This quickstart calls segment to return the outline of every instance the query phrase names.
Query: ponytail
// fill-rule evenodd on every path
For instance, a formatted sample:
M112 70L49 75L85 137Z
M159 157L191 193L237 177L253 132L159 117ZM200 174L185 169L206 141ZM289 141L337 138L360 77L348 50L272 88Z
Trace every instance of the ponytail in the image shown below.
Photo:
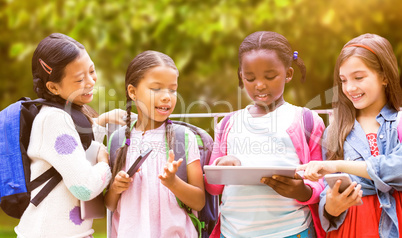
M294 51L293 56L293 61L298 67L301 73L301 82L304 83L306 79L306 67L303 60L298 56L298 52L296 51Z
M127 154L130 143L131 125L131 114L132 102L133 101L129 100L127 101L126 112L127 110L126 125L125 134L126 142L123 147L121 147L116 151L117 155L116 156L116 160L114 163L112 170L112 178L111 183L113 183L114 179L121 169L122 169L126 162Z

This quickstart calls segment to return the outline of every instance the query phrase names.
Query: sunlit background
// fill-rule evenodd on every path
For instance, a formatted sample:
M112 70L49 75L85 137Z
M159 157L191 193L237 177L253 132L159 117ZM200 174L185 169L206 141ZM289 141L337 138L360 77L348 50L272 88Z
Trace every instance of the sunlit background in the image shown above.
M178 104L174 113L226 112L239 109L250 103L246 95L238 91L237 69L238 65L237 51L242 40L252 32L264 30L277 32L285 36L307 65L307 81L303 84L299 81L300 73L295 66L296 77L286 86L284 98L290 103L315 109L331 108L331 98L327 96L331 89L333 68L336 59L343 45L352 38L364 33L376 33L391 41L400 66L402 59L402 0L270 0L262 1L238 0L217 1L213 0L194 1L174 0L105 0L101 1L87 0L68 1L14 0L0 0L0 110L23 96L37 98L32 89L31 60L34 49L41 40L53 32L59 32L69 35L84 45L95 64L98 75L97 90L91 106L101 113L117 107L125 108L124 76L129 62L139 53L145 50L156 50L167 54L173 58L180 72L178 93L182 99ZM19 222L0 213L0 237L14 237L13 227ZM95 238L105 237L104 219L95 222ZM198 125L213 133L210 129L211 122L204 119L192 119L190 122Z

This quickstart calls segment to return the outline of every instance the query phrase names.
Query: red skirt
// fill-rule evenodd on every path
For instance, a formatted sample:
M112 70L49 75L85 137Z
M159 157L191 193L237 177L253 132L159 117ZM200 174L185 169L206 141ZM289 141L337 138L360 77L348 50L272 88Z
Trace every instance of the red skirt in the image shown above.
M377 195L370 195L362 198L363 202L363 205L350 207L346 216L343 224L338 229L327 233L327 237L332 238L341 238L346 237L350 238L354 237L379 238L378 227L381 215L382 209L378 200ZM402 237L402 197L401 192L396 191L392 194L396 202L396 209L398 221L399 231L399 237Z

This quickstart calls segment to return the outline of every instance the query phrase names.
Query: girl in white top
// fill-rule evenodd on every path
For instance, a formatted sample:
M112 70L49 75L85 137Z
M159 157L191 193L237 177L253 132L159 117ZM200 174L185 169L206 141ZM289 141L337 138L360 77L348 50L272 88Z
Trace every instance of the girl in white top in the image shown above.
M108 155L104 146L100 148L97 158L97 164L92 166L87 159L79 134L69 113L56 107L43 106L34 120L31 133L29 146L27 152L31 160L31 181L53 166L62 177L62 181L50 192L38 206L30 204L22 216L18 225L15 229L18 237L25 238L39 237L43 238L64 237L92 237L93 232L92 225L93 219L82 220L80 214L80 200L90 200L100 194L107 186L111 177L111 173L108 163ZM65 106L74 108L84 113L91 122L88 108L84 106L93 100L93 88L97 78L93 62L87 53L83 45L66 35L55 33L42 40L37 47L33 55L32 64L32 69L35 91L39 97ZM98 121L101 125L107 122L107 117L102 116ZM32 191L33 198L44 185ZM92 143L90 137L88 143Z
M178 71L172 59L168 56L159 52L151 51L146 51L136 56L130 64L127 71L125 80L127 103L127 111L130 115L132 102L134 102L138 113L138 119L130 132L130 116L128 116L125 136L130 139L117 153L113 169L113 180L106 194L105 200L106 206L113 212L112 225L112 237L198 237L197 232L190 218L184 209L180 208L176 198L197 212L203 208L205 201L203 178L198 148L195 135L188 131L189 138L189 151L187 165L188 184L175 175L183 160L174 161L173 147L174 137L171 124L168 117L172 112L176 104L177 97L176 92L178 85L177 81ZM139 170L130 178L126 172L141 152L152 147L152 152Z
M246 166L251 167L274 166L287 166L294 167L312 160L321 160L321 152L320 139L325 126L322 120L317 114L312 113L313 125L311 132L305 132L303 120L302 108L287 103L284 98L285 84L291 81L294 71L292 63L296 63L302 74L302 81L304 81L306 70L303 62L297 52L293 52L289 42L285 37L275 32L262 31L252 33L244 39L239 48L239 66L238 75L240 88L244 88L254 104L235 112L223 123L218 124L210 164L221 166ZM323 188L322 182L312 183L295 174L293 178L277 175L266 178L262 178L260 182L269 186L249 185L215 185L206 183L206 189L211 195L222 194L222 202L220 208L220 221L209 237L283 237L290 238L309 237L325 237L320 230L318 215L313 211L319 200L319 195ZM310 134L309 140L305 137Z

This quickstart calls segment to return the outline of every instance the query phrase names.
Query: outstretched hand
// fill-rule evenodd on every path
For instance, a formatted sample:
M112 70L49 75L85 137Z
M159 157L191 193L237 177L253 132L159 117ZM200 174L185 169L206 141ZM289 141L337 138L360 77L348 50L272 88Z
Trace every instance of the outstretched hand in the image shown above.
M295 199L302 202L306 201L310 199L312 194L312 190L309 186L305 184L302 178L296 173L294 178L287 177L278 175L273 175L272 177L268 177L262 178L260 182L265 184L269 186L279 194L285 197Z
M96 122L100 125L103 126L104 126L109 123L110 124L122 125L126 125L125 119L127 115L127 113L125 110L119 109L113 109L113 110L106 112L102 114L98 117ZM131 117L133 117L136 115L133 113L131 113Z
M309 163L301 165L295 170L298 171L304 171L303 177L306 179L313 181L317 181L322 178L324 177L324 175L333 173L338 172L336 168L336 161L310 161Z
M176 178L176 173L183 160L184 159L180 159L177 161L174 160L175 156L173 150L170 150L169 152L169 156L168 161L167 161L161 174L158 175L158 177L163 185L169 188L169 187L173 186Z

